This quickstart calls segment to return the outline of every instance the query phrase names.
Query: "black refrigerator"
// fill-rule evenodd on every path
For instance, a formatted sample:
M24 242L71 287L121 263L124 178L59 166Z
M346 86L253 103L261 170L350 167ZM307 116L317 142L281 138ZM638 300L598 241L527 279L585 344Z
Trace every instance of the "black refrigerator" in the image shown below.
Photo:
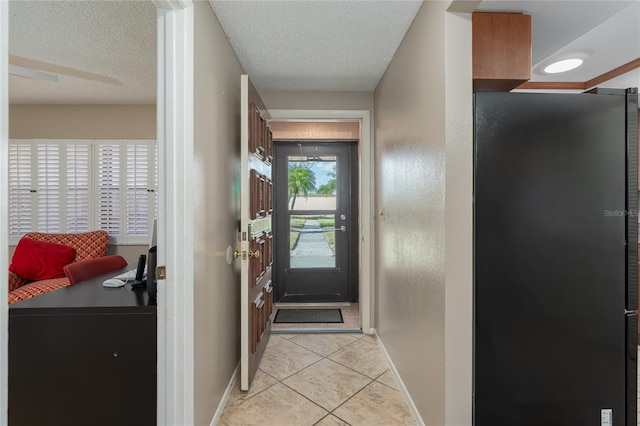
M474 310L473 421L475 426L631 426L637 423L637 315L637 235L638 231L637 142L637 89L617 90L598 89L582 94L476 93L474 101Z

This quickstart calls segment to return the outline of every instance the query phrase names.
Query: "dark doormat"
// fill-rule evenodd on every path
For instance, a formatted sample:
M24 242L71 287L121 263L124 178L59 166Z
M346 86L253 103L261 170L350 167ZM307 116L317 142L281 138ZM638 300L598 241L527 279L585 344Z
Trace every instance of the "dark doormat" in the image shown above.
M343 317L340 309L285 309L279 308L274 319L274 323L343 323Z

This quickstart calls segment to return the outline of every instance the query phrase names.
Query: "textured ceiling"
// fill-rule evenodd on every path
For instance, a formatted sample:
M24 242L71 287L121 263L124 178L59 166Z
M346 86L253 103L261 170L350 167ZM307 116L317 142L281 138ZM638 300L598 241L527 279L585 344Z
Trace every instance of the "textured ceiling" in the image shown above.
M13 75L9 77L9 94L11 103L94 104L156 104L156 7L149 1L14 1L9 2L9 41L10 63L59 75L58 83Z
M373 91L387 67L421 5L421 1L211 1L212 6L226 33L244 69L251 77L257 89L264 90L368 91Z
M294 90L373 91L420 6L420 1L370 0L214 1L210 2L243 66L260 90ZM109 1L99 0L67 1L40 1L10 0L9 5L10 63L58 74L59 83L10 75L10 103L94 104L155 104L156 84L156 7L148 0ZM586 81L640 56L640 0L500 1L481 1L478 10L523 12L532 15L533 67L546 58L575 50L588 51L591 55L583 67L568 73L547 76L534 72L532 81ZM635 70L602 85L612 87L640 86L640 71Z

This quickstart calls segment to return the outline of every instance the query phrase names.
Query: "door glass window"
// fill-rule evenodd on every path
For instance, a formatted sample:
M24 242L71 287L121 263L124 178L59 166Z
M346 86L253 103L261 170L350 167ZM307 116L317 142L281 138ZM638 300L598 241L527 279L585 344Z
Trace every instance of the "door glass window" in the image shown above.
M296 215L290 215L290 268L335 268L335 215Z
M337 165L337 156L310 154L312 155L294 155L288 156L288 205L290 236L290 268L336 268L335 253L335 230L337 179L336 169Z

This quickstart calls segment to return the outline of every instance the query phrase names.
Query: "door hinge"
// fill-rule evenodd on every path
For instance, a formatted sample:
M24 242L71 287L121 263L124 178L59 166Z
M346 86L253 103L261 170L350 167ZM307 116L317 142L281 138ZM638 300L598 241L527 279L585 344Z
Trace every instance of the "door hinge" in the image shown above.
M157 266L155 270L155 273L156 279L166 279L166 266Z

